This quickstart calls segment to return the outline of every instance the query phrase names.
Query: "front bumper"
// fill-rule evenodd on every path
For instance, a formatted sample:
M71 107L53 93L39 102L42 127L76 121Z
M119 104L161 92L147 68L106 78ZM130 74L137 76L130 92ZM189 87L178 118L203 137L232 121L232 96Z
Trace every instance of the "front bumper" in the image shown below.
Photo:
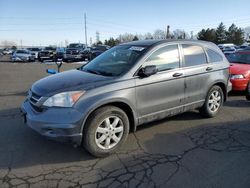
M78 111L73 108L49 108L41 112L37 112L31 105L28 100L25 100L21 107L22 115L23 113L25 123L31 128L37 132L41 135L46 137L50 139L62 142L68 142L79 145L81 144L82 136L81 130L82 114Z
M78 54L80 55L78 55L64 54L63 58L66 60L81 60L83 58L82 55Z
M20 61L25 62L33 59L31 58L33 57L28 57L14 56L16 57L12 57L12 61Z

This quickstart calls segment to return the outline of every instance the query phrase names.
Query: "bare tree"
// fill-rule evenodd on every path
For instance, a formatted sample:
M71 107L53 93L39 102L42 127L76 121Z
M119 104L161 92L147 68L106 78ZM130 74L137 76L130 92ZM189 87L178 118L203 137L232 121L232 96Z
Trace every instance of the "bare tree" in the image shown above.
M250 41L250 26L248 28L247 26L244 30L245 38L247 41Z
M185 31L180 29L177 29L173 31L172 38L177 39L189 39L190 37L190 35L186 32Z
M13 46L17 46L17 44L16 43L12 41L5 40L1 42L1 46L5 48L11 48Z
M154 31L153 38L156 39L165 39L166 37L165 31L160 29L158 29Z
M121 34L119 37L119 39L121 43L133 41L134 37L134 35L129 33L124 33L126 34Z

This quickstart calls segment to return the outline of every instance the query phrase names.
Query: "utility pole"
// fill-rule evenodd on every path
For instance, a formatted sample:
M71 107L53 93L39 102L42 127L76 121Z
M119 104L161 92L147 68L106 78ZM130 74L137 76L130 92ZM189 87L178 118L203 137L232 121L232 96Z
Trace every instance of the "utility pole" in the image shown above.
M85 43L87 47L87 30L86 17L86 13L84 13L84 18L85 32Z
M169 37L170 33L170 26L168 24L167 28L166 39L167 39L171 38Z
M193 39L193 31L189 32L191 33L191 39Z
M96 31L96 44L98 44L100 40L100 35L99 31Z

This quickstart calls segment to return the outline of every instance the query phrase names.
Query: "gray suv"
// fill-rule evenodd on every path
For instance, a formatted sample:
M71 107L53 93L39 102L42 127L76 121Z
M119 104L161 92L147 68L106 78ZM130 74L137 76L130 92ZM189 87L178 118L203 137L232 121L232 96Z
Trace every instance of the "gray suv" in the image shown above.
M178 40L146 40L132 42L116 46L105 52L87 64L75 70L71 70L41 79L32 85L27 98L22 105L25 122L33 129L42 135L52 139L69 141L75 144L84 146L92 155L100 157L110 154L124 143L130 131L136 131L137 126L197 108L203 116L210 118L216 115L226 99L231 86L229 80L229 63L219 48L211 42Z

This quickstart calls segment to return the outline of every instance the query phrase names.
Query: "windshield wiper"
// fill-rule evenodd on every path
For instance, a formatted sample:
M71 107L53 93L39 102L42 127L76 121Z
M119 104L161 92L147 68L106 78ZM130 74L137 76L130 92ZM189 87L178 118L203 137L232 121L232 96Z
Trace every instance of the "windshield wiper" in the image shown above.
M114 74L109 72L101 71L99 71L100 74L104 76L114 76Z
M100 70L96 71L98 70L83 69L83 71L84 71L95 74L105 76L114 76L114 74L112 73L107 72L103 71L98 71Z
M84 69L84 71L95 74L100 75L101 75L101 73L97 71L88 69Z

